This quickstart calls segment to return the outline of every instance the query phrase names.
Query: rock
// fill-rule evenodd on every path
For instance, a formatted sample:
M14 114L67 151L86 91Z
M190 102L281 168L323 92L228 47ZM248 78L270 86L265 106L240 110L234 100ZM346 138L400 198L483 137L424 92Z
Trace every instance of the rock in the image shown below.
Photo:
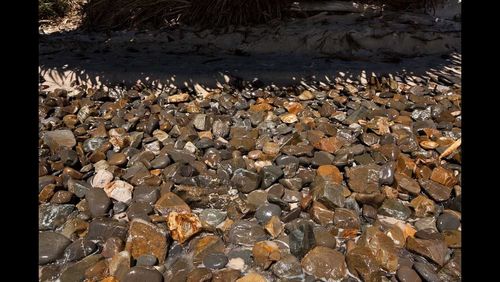
M322 246L334 249L336 248L336 241L335 237L331 232L326 229L321 227L322 228L316 228L314 229L315 241L317 246Z
M231 177L231 181L239 191L244 193L248 193L258 188L260 184L261 180L261 178L259 174L243 169L240 168L235 171L232 178Z
M426 193L433 199L438 202L440 202L445 201L449 199L451 194L452 188L445 186L431 180L421 179L419 179L419 183Z
M293 203L300 202L302 198L302 194L301 192L289 189L285 189L284 191L284 195L282 197L283 201L287 202L288 203Z
M388 216L396 218L401 220L405 220L409 218L411 215L411 209L405 206L402 202L397 199L386 199L378 210L379 214Z
M325 137L327 138L322 138L319 142L319 146L317 146L318 149L329 153L334 154L339 151L339 150L343 145L343 143L339 138L335 137Z
M299 260L294 256L289 254L281 257L281 259L271 266L271 270L273 274L282 279L296 279L302 277L302 267Z
M85 271L89 268L97 263L103 257L99 254L95 254L97 255L92 255L88 256L81 260L69 266L62 271L58 281L64 282L83 281L85 277Z
M190 95L186 93L182 93L180 94L172 95L167 97L167 102L170 103L176 103L185 102L189 100Z
M298 122L298 119L296 114L290 113L286 113L282 115L280 115L280 117L281 121L287 124L290 124Z
M229 133L229 124L230 123L219 120L215 120L212 127L212 131L214 136L217 137L222 137L222 138L226 137Z
M112 173L107 170L102 169L97 171L92 180L92 186L98 188L104 188L112 181L114 177Z
M421 189L420 186L417 181L403 174L398 173L395 175L395 179L399 189L412 195L417 195L419 194Z
M450 248L461 248L461 241L462 243L461 235L461 231L455 230L445 230L443 233L445 242L449 249Z
M415 262L414 267L417 273L422 277L424 281L431 282L438 282L442 281L438 276L437 274L432 268L429 264L419 262Z
M222 211L215 209L205 209L200 213L199 217L201 222L203 226L208 226L214 228L218 225L224 221L227 216L227 212Z
M379 191L379 186L380 166L373 164L369 165L362 165L346 169L347 178L349 187L352 191L360 193L371 193Z
M279 144L272 142L267 142L263 144L262 151L266 154L273 155L273 156L278 154L280 149L280 148Z
M234 137L230 140L229 145L237 150L244 151L242 152L247 152L252 151L255 147L255 142L256 140L250 137L242 136L236 136L238 137Z
M149 205L151 206L155 204L159 198L160 196L160 192L158 188L159 187L149 186L138 186L134 188L133 195L133 201L140 203L144 203Z
M441 279L443 281L459 281L462 279L461 260L462 260L461 255L461 250L455 250L451 259L447 262L445 266L439 270L438 275Z
M157 169L163 169L167 167L171 162L170 157L169 159L168 155L160 155L153 159L150 164L152 168Z
M58 233L49 231L47 232L40 232L38 235L38 242L39 246L38 251L38 263L41 265L56 261L58 259L62 256L66 247L71 244L71 240L64 236Z
M155 269L146 268L146 267L137 266L130 269L122 281L125 282L136 282L145 281L158 282L162 282L164 281L163 276L160 272Z
M328 224L333 223L334 216L334 212L330 210L328 210L326 206L314 200L312 206L309 211L311 216L314 221L323 226Z
M284 228L283 224L278 216L272 216L267 222L264 227L266 231L270 234L272 238L276 238L283 232Z
M256 208L267 202L268 194L269 193L263 190L255 190L251 192L247 195L247 197L246 202L249 209L254 210L258 209Z
M87 234L86 239L94 241L94 240L98 240L103 242L112 237L117 237L124 241L127 233L128 227L127 223L117 221L112 219L106 218L100 219L94 219L89 225L88 233Z
M245 276L236 280L236 282L267 282L270 281L263 276L257 273L253 272L246 274Z
M208 235L203 237L193 239L191 245L194 252L193 257L193 265L197 265L201 264L206 256L212 253L222 253L225 247L224 243L220 237L213 235Z
M67 247L64 252L64 258L66 262L79 260L91 254L97 250L97 245L91 241L89 240L81 239L77 239L79 240L76 240Z
M327 181L329 181L336 184L341 184L343 179L343 177L341 173L337 167L333 165L323 165L318 167L317 172L317 176L321 177Z
M87 191L85 198L87 199L87 200L91 215L94 217L102 217L106 216L111 204L111 201L102 188L92 188Z
M349 271L358 277L362 278L363 281L377 281L382 275L380 269L380 265L370 249L368 247L356 246L351 250L347 252L346 260Z
M246 246L253 246L257 242L262 241L268 239L264 230L257 222L253 221L236 221L231 227L228 234L228 241L231 243Z
M437 229L441 232L448 230L457 230L460 226L460 219L452 213L444 212L437 219L436 223Z
M427 216L435 214L436 210L436 206L434 202L426 197L422 195L420 195L416 197L410 202L411 207L413 207L415 211L415 213L414 213L416 217L427 217Z
M211 270L207 268L197 268L190 272L187 278L186 282L208 282L212 281L212 279L213 275Z
M204 266L209 268L212 269L221 269L225 267L228 262L228 260L227 256L223 253L217 252L219 253L212 253L208 254L204 257L203 262Z
M144 255L154 255L158 260L160 264L164 262L168 246L166 230L159 228L153 224L141 219L135 219L131 221L125 248L131 255L132 258L136 259Z
M283 172L279 167L275 166L266 166L261 169L261 177L262 181L261 186L264 189L269 187L274 183L280 178L283 176Z
M361 225L359 217L354 211L349 209L343 208L336 208L335 211L333 220L334 224L337 228L348 229L359 229Z
M332 280L334 281L342 279L347 275L347 268L344 256L339 252L333 249L321 246L318 246L313 249L307 253L301 262L302 267L305 273L312 275L317 279L324 280Z
M290 189L297 191L298 191L302 188L303 182L303 181L301 178L297 177L294 178L292 178L282 179L278 182L287 188Z
M48 230L53 230L58 227L62 225L66 220L69 214L72 213L76 206L69 204L64 204L60 205L56 204L41 204L38 209L39 213L39 230L43 231Z
M116 254L124 250L124 243L120 238L116 237L110 237L105 241L101 254L106 258L110 258L112 257Z
M315 96L312 92L308 90L304 90L298 97L301 101L311 100L315 98Z
M453 176L453 171L444 168L440 166L439 166L435 168L434 169L430 177L430 180L434 181L447 187L453 187L456 183L457 185L457 181L454 175Z
M300 220L302 219L297 219L285 225L285 228L287 232L289 237L289 241L290 253L299 258L302 258L309 250L313 248L316 244L315 238L313 230L313 225L311 222Z
M184 202L185 201L172 192L167 192L162 195L155 204L154 206L155 210L156 211L162 215L168 215L171 211L175 211L181 213L181 212L185 212L189 213L191 212L191 208Z
M441 266L444 265L447 249L446 243L442 240L425 240L416 238L408 237L407 242L407 249L417 253L425 257L430 259Z
M280 251L278 246L275 242L269 241L260 241L255 244L252 250L253 257L256 264L264 269L268 269L270 265L274 262L279 260L281 256Z
M398 259L397 250L395 245L392 239L382 232L375 226L372 226L365 229L357 243L360 246L369 248L376 259L383 269L390 272L396 272L398 265Z
M334 155L324 151L317 151L319 152L315 152L314 155L313 159L311 161L312 164L316 166L329 165L330 165L333 163L334 159Z
M132 192L134 188L132 185L124 181L120 180L115 180L107 185L104 189L104 190L110 199L111 198L121 202L128 203L132 198Z
M72 131L68 130L56 130L52 131L49 131L44 133L43 138L45 144L49 146L49 147L52 152L56 152L57 150L66 148L69 149L73 148L76 144L76 140L74 135Z
M397 272L397 277L399 281L404 282L421 282L422 280L414 270L407 266L403 266L399 268Z
M325 205L328 209L333 209L337 207L344 207L345 202L345 198L343 194L343 186L333 183L329 181L320 180L313 183L313 188L312 193L313 199Z
M169 213L167 223L169 231L170 229L170 234L172 238L182 244L191 237L197 233L201 231L202 225L198 217L194 214L180 214L174 211Z
M273 216L280 216L281 214L281 208L277 205L269 203L268 204L264 204L258 207L255 213L255 217L259 223L264 224L268 222Z

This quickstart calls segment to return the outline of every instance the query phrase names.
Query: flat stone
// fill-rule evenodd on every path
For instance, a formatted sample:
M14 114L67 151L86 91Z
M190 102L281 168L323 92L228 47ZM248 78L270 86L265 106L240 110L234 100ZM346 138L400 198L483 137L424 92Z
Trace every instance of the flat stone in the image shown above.
M359 229L361 225L361 223L358 215L352 210L345 208L336 208L335 211L333 220L334 224L337 228L348 229Z
M191 212L191 208L186 204L184 200L174 193L172 192L165 192L155 204L154 207L156 211L162 215L167 215L172 211L181 212L185 212L189 213Z
M91 254L97 250L97 245L91 241L89 240L83 239L79 239L77 240L76 240L67 247L64 252L64 258L67 262L79 260Z
M180 93L182 94L178 94L172 95L167 97L167 102L170 103L176 103L185 102L189 100L189 94L185 93Z
M124 222L120 222L109 218L102 218L98 219L94 219L89 225L88 233L87 234L86 239L94 241L94 240L98 240L104 242L108 239L112 237L117 237L124 241L127 233L128 228L128 224Z
M314 155L313 159L311 161L312 164L316 166L329 165L330 165L333 163L334 159L334 155L324 151L317 151L319 152L315 152Z
M71 240L65 236L58 233L48 231L50 232L40 232L38 235L39 246L38 251L38 263L41 265L56 261L58 259L62 256L66 247L71 244Z
M64 224L69 214L71 214L74 210L76 206L69 204L64 204L60 205L56 204L41 204L38 209L39 213L39 225L39 230L43 231L48 230L53 230L58 227Z
M197 268L190 272L188 275L186 282L210 282L212 279L213 275L211 270L207 268Z
M265 278L265 277L257 273L253 272L247 274L241 278L237 279L236 282L268 282L269 280Z
M104 188L112 181L114 177L112 173L107 170L102 169L97 171L92 180L92 186L96 188Z
M409 237L407 240L407 249L417 253L425 257L430 259L441 266L444 265L447 249L446 243L442 240L426 240L415 238Z
M144 255L154 255L158 260L160 264L164 262L168 246L167 239L167 233L165 229L162 229L153 224L141 219L135 219L131 221L125 248L131 255L132 258L136 259Z
M422 277L424 281L431 282L438 282L442 281L438 276L437 274L432 268L429 264L419 262L415 262L414 267L417 273Z
M419 183L414 179L403 174L398 173L395 175L395 179L399 189L412 195L417 195L419 194L421 189Z
M273 262L278 261L281 257L280 251L278 246L275 242L269 241L260 241L255 244L252 250L253 256L256 264L264 269L268 269Z
M280 117L281 121L287 124L290 124L298 122L298 119L296 114L290 113L286 113L282 115L280 115Z
M210 281L215 282L233 282L238 280L242 275L240 271L235 269L224 269L213 274L212 280Z
M315 228L314 231L315 239L317 247L318 246L322 246L334 249L336 248L336 240L334 235L328 230L322 227L320 228Z
M422 280L414 270L407 266L403 266L399 268L397 272L397 277L399 281L404 282L421 282Z
M435 168L434 169L430 177L431 180L448 187L453 187L458 182L452 171L448 169L439 166Z
M452 188L443 185L438 183L431 180L422 179L418 179L420 185L429 196L436 201L439 202L445 201L449 199L451 194Z
M261 183L261 187L265 189L269 187L274 183L280 178L283 176L283 172L278 166L274 166L270 165L272 166L266 166L262 168L260 172L262 181Z
M333 249L321 246L317 246L307 253L303 259L302 258L301 264L305 273L312 275L317 279L323 280L325 281L330 280L334 281L339 280L343 278L347 275L347 268L344 255L337 251Z
M120 238L116 237L110 237L105 241L101 254L106 258L111 258L116 254L122 251L123 251L125 245L123 241Z
M315 96L312 92L308 90L304 90L298 97L301 101L311 100L315 98Z
M342 173L339 170L336 166L332 165L323 165L318 167L317 171L317 175L320 177L324 178L326 180L336 184L341 184L343 179Z
M205 209L200 213L199 217L201 222L203 226L206 226L215 227L224 221L227 216L227 212L215 209Z
M60 148L66 148L70 149L76 145L76 140L74 135L72 131L70 130L53 130L55 131L51 131L45 132L43 137L44 143L48 145L52 152L56 151Z
M199 238L199 237L192 240L190 244L193 251L193 265L197 265L201 264L206 256L212 253L221 253L224 251L225 247L224 243L220 237L213 235L209 235Z
M401 220L405 220L409 218L411 215L411 209L404 205L400 200L396 199L386 199L378 210L379 214L388 216L396 218Z
M371 193L379 191L379 184L380 166L373 164L369 165L362 165L346 169L346 173L348 180L348 184L350 189L355 192L362 193Z
M132 267L125 276L123 280L121 281L126 282L139 282L144 281L159 282L163 282L164 280L162 273L153 268L148 268L140 266L135 266L137 267Z
M309 212L313 220L319 224L323 226L327 225L328 224L333 223L334 217L334 212L330 210L324 205L319 202L315 201L314 200Z
M85 277L85 271L89 268L94 265L103 258L101 254L92 255L88 256L81 260L69 266L62 271L58 281L64 282L83 281Z
M221 269L225 267L228 262L228 258L225 254L220 252L215 252L217 253L212 253L208 254L203 258L203 262L204 266L209 268L212 269Z

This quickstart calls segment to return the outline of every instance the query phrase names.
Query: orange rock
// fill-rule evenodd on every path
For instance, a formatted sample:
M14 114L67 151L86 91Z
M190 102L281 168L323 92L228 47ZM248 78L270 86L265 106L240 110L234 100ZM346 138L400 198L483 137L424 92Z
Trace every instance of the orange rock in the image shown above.
M337 184L341 184L343 179L343 175L342 174L336 166L332 165L323 165L318 167L317 171L317 175L324 178L325 180L329 180Z
M344 143L335 137L327 137L329 138L325 138L321 139L320 144L320 150L322 150L333 154L342 147L343 144Z
M277 216L272 216L270 220L264 226L266 231L274 238L278 237L282 232L284 228L284 226L279 217Z
M129 234L127 240L125 248L135 260L142 255L150 254L156 256L160 264L164 262L168 246L167 241L167 234L166 230L160 228L155 225L141 219L134 219L130 224Z
M435 168L432 172L430 179L443 185L449 187L453 187L458 182L456 178L453 174L453 171L444 168L440 166Z
M420 217L426 217L435 213L436 211L436 207L434 201L433 201L426 197L422 195L419 195L410 202L410 206L414 208L415 212L415 216Z
M107 277L100 281L101 282L119 282L119 280L112 276L108 276L110 277Z
M171 237L175 240L182 244L195 234L201 231L202 225L197 215L191 213L187 214L179 214L175 211L169 212L167 224L169 229L171 233Z
M167 215L170 211L183 212L190 213L191 211L190 207L178 196L172 192L167 192L161 196L155 204L154 207L156 211L163 215Z
M278 246L275 242L269 241L260 241L255 244L252 250L252 253L256 264L265 269L269 268L269 267L274 261L278 261L281 257L280 251Z
M280 117L281 121L285 123L291 124L292 123L296 123L298 120L297 116L294 114L290 113L286 113L282 115L280 115Z
M183 94L179 94L168 96L167 98L167 102L170 103L177 103L184 102L188 101L190 96L186 93L181 93Z
M286 101L288 102L284 102L283 106L288 112L292 114L296 114L303 110L303 105L297 102L290 102Z
M272 110L273 109L272 105L271 105L267 103L262 103L260 104L255 104L250 106L249 111L255 112L268 111Z
M330 210L324 205L319 202L315 201L314 200L312 206L309 212L313 220L319 224L323 226L330 223L333 223L334 217L334 212Z

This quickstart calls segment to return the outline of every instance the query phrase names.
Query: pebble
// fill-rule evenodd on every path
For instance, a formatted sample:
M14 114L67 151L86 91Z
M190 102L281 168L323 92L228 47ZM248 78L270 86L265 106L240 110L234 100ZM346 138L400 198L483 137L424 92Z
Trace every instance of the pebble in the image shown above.
M204 257L203 262L204 266L209 268L212 269L221 269L225 267L228 262L228 257L223 253L212 253L208 254Z
M456 216L450 213L444 212L437 219L436 223L437 229L441 232L445 231L446 230L457 230L460 226L460 219Z
M39 264L42 265L53 262L62 257L63 253L67 246L71 244L71 240L66 237L65 236L55 232L48 231L46 232L40 232L38 236L39 247L38 252L39 253L38 258Z
M268 222L273 216L280 216L281 214L281 208L277 205L269 203L268 204L264 204L260 206L256 209L255 216L255 217L259 223L264 224Z
M317 279L324 280L324 281L331 280L335 281L344 278L347 274L347 268L344 255L341 253L333 249L321 246L317 246L308 252L302 260L301 262L304 272L313 276Z
M140 266L135 266L137 267L132 267L125 276L123 280L121 281L128 282L136 282L145 281L158 282L162 282L164 281L163 276L160 272L155 269L152 269Z

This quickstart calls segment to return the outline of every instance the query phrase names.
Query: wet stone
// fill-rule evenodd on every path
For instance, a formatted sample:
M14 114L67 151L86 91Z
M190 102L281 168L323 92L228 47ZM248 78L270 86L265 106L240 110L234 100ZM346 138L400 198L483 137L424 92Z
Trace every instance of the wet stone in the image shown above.
M407 266L403 266L399 268L397 272L397 277L399 281L404 282L418 282L422 281L420 277L418 275L414 270Z
M358 166L351 168L347 169L347 174L349 188L354 191L360 193L371 193L379 191L379 185L380 167L377 165L371 164L373 165L362 166Z
M273 274L282 279L290 279L299 278L302 274L302 267L299 260L295 256L291 255L286 255L281 257L281 259L271 266L271 270Z
M232 176L231 181L236 188L240 191L244 193L248 193L258 188L260 184L261 180L261 178L259 174L243 169L237 169L234 173L233 178Z
M227 256L223 253L218 252L220 253L211 253L206 255L203 259L203 263L205 267L212 269L221 269L225 267L228 262L228 260Z
M283 172L279 167L275 166L266 166L261 169L262 180L261 185L261 187L265 189L269 187L274 183L281 177L283 176Z
M268 222L271 217L276 216L280 217L281 213L281 208L277 205L269 203L270 204L265 204L261 205L257 208L255 213L255 217L259 223L264 224Z
M351 250L347 252L346 258L347 266L350 272L363 279L363 281L376 281L382 274L380 270L380 265L377 261L370 249L366 247L356 246Z
M412 214L411 209L406 206L400 201L396 199L386 199L378 210L379 214L388 216L396 218L401 220L405 220L409 218Z
M430 265L426 263L417 262L414 264L414 268L418 274L422 277L424 281L429 282L437 282L441 281L437 274Z
M54 152L60 148L62 149L66 148L70 149L76 145L76 140L74 134L69 130L57 130L53 131L45 132L44 136L44 140L45 144L47 144L53 152Z
M440 202L445 201L449 199L451 194L452 188L443 185L438 183L431 180L422 179L418 179L420 185L427 194L433 199L438 202Z
M89 230L87 234L86 239L94 241L94 240L98 240L103 242L112 237L117 237L124 241L127 233L128 227L127 223L117 221L112 219L106 218L100 219L94 219L89 225Z
M62 282L79 281L83 281L85 277L85 271L96 263L103 258L98 254L88 256L81 260L69 266L63 270L58 280Z
M61 258L67 246L71 244L71 240L65 236L58 233L48 231L50 232L40 232L38 236L39 247L38 252L39 253L38 258L39 264L41 265L56 261L57 259Z
M409 237L407 241L407 249L411 251L415 252L425 257L430 259L441 266L444 265L447 249L446 243L442 240L438 240L430 239L428 240Z
M101 217L106 216L111 204L111 201L102 188L90 188L87 192L85 197L87 200L89 207L91 213L93 217Z
M163 276L160 272L155 269L148 268L140 266L136 266L136 267L131 268L125 276L123 280L125 282L136 282L145 281L158 282L162 282L164 281Z
M78 239L72 243L65 249L64 254L64 259L67 261L75 261L87 256L91 254L95 251L97 250L97 246L92 241L83 239Z
M316 185L314 185L312 192L313 199L323 204L327 207L331 209L338 207L344 207L345 202L345 198L343 194L343 186L333 183L329 181L318 181Z
M179 214L174 211L169 213L167 221L168 228L170 232L171 237L175 240L182 244L196 234L201 231L202 225L198 217L194 214Z
M303 257L306 253L316 245L312 222L305 221L300 219L297 219L285 225L285 228L289 237L289 241L290 253L299 258Z
M253 246L256 242L266 240L267 236L264 230L257 222L253 221L236 221L231 227L228 234L228 241L235 244L246 246Z
M227 216L227 212L215 209L205 209L200 213L199 217L202 224L203 225L207 225L213 227L217 226L218 225L224 221Z
M122 251L123 251L125 245L123 241L120 238L116 237L110 237L105 241L101 254L106 258L110 258L114 256L116 254Z
M347 268L344 256L339 252L333 249L321 246L318 246L308 252L301 262L304 272L313 276L317 279L324 280L339 280L343 278L347 275Z
M436 223L437 229L441 232L445 231L446 230L457 230L460 226L460 219L456 216L450 213L445 212L440 215L437 219Z
M64 204L60 205L56 204L43 204L39 206L39 230L53 230L58 227L62 225L66 220L68 215L73 212L76 206L69 204Z
M252 250L253 256L256 264L264 269L269 268L272 263L279 260L281 257L280 251L278 246L275 242L271 241L260 241L255 244Z

